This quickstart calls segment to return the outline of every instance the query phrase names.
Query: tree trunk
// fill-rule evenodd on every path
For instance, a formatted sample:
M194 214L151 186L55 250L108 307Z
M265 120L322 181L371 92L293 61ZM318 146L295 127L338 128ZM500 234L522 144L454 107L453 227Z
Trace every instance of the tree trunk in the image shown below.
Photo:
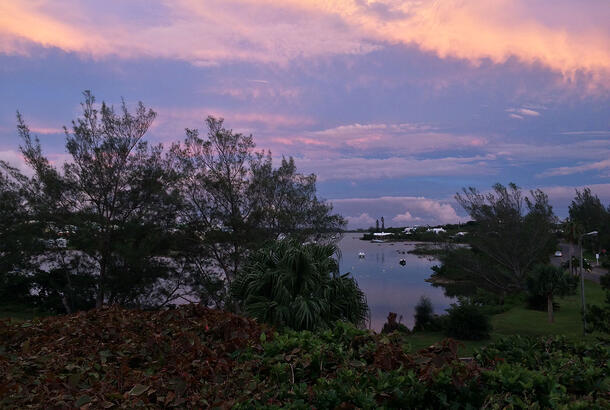
M548 315L548 319L549 323L553 323L554 321L553 303L553 299L552 295L547 295L547 303Z
M64 293L61 298L62 303L65 309L67 314L71 314L72 312L70 306L66 297Z
M570 271L570 275L573 275L574 273L574 268L572 265L572 255L574 255L574 250L573 248L574 246L571 241L570 244L570 257L569 261Z
M100 274L98 280L98 286L96 298L96 308L99 309L103 307L104 299L104 280L106 272L107 266L107 260L106 255L102 255L100 262Z

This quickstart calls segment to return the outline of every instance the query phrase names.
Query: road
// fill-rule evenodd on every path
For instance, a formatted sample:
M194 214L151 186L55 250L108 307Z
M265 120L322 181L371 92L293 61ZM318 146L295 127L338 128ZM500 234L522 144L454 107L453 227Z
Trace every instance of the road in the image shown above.
M606 269L599 267L595 266L595 261L590 261L593 267L591 272L584 271L584 278L599 283L600 281L600 277L605 274L608 273ZM560 243L560 248L562 252L563 256L559 257L551 256L551 263L556 266L560 266L564 262L568 261L569 257L569 245L566 243ZM580 253L577 245L573 245L573 255L579 258ZM579 268L579 266L576 267Z

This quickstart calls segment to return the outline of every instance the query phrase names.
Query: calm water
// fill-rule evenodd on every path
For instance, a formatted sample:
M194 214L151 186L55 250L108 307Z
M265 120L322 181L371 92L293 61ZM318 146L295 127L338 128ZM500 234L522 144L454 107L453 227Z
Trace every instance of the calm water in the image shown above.
M407 251L414 248L415 244L411 242L373 243L358 239L362 234L346 233L339 243L342 256L340 263L340 270L342 274L350 272L366 295L371 313L371 327L378 331L382 328L389 312L396 312L399 316L403 315L402 323L412 328L414 321L414 308L422 295L429 297L434 307L434 313L442 313L455 300L445 296L442 288L435 288L429 283L424 281L432 274L431 267L438 264L437 260L406 253L402 254L397 251ZM406 261L406 266L402 266L398 263L403 257ZM360 250L366 254L365 258L357 257Z

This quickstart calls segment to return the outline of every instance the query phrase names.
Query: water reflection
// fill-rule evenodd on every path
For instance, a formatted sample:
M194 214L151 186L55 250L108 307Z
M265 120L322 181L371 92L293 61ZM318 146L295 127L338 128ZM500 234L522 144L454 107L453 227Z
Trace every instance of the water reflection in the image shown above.
M351 272L366 295L371 313L371 327L378 332L382 327L389 311L391 311L403 316L402 322L412 329L414 322L414 308L422 295L429 297L434 307L435 313L442 313L454 300L445 296L442 288L435 288L425 280L432 274L431 267L439 262L435 260L405 253L415 247L414 243L405 242L387 243L374 243L359 240L359 235L347 233L338 244L342 254L340 265L341 273ZM365 258L359 258L357 254L361 251L365 253ZM406 266L400 266L400 259L406 259Z

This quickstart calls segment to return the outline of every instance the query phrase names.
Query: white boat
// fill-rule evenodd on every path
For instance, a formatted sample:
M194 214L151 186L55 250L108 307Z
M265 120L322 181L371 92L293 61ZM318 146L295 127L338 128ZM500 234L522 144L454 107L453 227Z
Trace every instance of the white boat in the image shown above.
M365 253L361 251L358 253L358 257L361 258L365 258Z

